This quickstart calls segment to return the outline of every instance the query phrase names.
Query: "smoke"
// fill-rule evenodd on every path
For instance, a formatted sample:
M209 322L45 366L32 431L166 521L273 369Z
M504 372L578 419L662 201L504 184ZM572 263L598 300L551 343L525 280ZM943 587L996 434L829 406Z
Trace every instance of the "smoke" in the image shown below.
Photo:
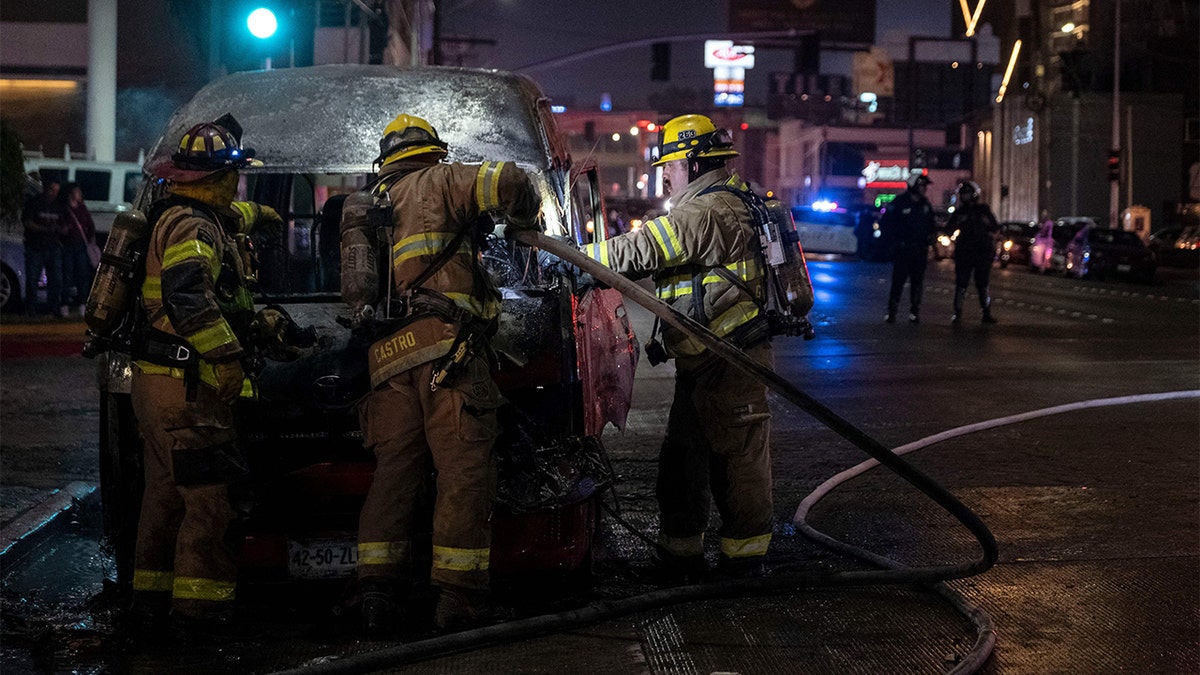
M174 92L161 88L126 88L118 91L117 100L116 141L116 159L124 161L136 160L140 151L148 152L157 140L172 113L187 100L188 96L178 92Z

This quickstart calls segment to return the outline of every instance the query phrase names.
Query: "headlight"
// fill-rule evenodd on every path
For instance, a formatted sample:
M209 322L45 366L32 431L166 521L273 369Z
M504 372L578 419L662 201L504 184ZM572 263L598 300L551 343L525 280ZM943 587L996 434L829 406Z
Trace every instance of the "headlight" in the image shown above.
M1006 240L1003 244L1003 249L1006 251L1012 250L1011 249L1014 243L1010 240Z
M951 238L945 235L940 235L938 238L938 243L943 246L949 246L951 243Z

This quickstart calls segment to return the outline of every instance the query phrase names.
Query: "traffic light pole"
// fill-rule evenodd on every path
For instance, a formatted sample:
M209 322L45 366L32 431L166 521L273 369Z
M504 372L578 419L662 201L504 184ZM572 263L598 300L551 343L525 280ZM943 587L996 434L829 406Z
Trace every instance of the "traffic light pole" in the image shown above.
M1121 146L1120 141L1120 72L1121 68L1120 53L1121 9L1121 0L1114 0L1115 7L1114 30L1114 64L1112 110L1112 126L1111 147L1119 162ZM1120 229L1119 213L1120 173L1118 170L1115 176L1110 176L1110 199L1109 226L1114 229Z

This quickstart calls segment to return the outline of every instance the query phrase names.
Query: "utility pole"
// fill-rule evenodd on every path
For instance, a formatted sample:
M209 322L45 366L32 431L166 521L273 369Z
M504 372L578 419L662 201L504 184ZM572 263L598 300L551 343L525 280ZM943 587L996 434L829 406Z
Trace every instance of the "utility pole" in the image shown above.
M1121 0L1114 0L1115 8L1114 31L1114 43L1112 115L1111 146L1113 152L1119 159L1121 146L1120 139L1120 72L1121 68L1120 53L1121 9ZM1119 176L1110 177L1110 198L1109 227L1119 230L1119 223L1118 219L1120 183Z

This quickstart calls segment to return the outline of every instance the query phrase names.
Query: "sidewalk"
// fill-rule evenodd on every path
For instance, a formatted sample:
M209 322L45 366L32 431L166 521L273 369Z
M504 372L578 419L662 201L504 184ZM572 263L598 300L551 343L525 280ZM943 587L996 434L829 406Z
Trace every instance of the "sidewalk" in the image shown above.
M74 315L66 318L57 318L46 316L31 317L23 315L6 314L0 316L0 359L57 356L78 354L87 340L87 327L82 318Z

